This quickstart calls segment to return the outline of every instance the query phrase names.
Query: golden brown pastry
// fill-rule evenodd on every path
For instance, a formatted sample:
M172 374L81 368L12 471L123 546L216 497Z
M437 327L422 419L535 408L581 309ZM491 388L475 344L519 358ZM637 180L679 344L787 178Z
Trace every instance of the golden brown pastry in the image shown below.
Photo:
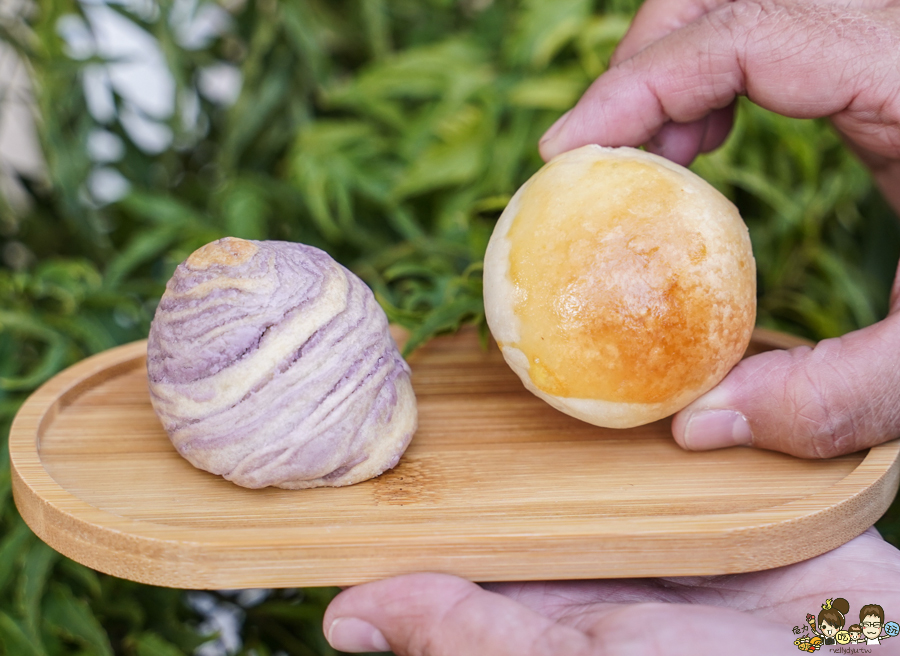
M747 230L735 206L700 177L666 159L631 148L606 148L590 145L560 155L547 164L518 190L499 220L486 251L484 275L484 299L488 324L507 361L529 390L563 412L596 425L621 428L644 424L674 413L717 384L740 359L749 342L755 319L755 263Z

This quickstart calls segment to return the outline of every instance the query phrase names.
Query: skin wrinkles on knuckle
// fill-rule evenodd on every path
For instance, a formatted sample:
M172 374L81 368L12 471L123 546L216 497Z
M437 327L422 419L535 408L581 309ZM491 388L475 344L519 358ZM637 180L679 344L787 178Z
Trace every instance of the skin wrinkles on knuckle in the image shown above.
M811 368L819 373L810 383L823 391L821 402L826 408L827 414L820 430L820 440L813 443L827 457L855 450L895 437L900 433L900 378L897 357L889 355L897 352L896 339L891 332L875 326L864 338L847 342L842 339L824 340L813 352ZM879 363L876 372L871 371L871 363Z
M784 29L780 20L784 8L773 2L762 0L737 0L739 1L724 5L704 16L704 20L710 29L726 42L730 40L735 54L743 83L741 92L746 91L749 66L747 58L755 39L765 39L769 33L769 29L764 29L767 21L775 20L776 31Z
M848 11L835 17L832 23L833 52L846 52L845 65L839 79L842 85L852 89L852 93L837 121L848 135L865 147L881 154L892 156L900 154L900 59L900 12L893 10L870 11Z
M669 117L666 112L658 93L651 80L637 68L635 59L627 59L614 70L609 72L617 77L612 77L608 72L607 79L612 82L614 87L617 82L617 78L626 80L626 84L636 79L641 86L644 96L651 99L656 104L651 108L646 108L636 116L640 122L642 133L648 138L658 132L658 125L663 124ZM625 144L636 146L640 144ZM601 102L606 99L600 97Z
M683 89L672 95L679 105L689 105L696 104L696 98L701 95L705 96L705 109L704 114L711 110L721 109L728 106L742 90L742 86L736 83L733 71L729 69L728 62L733 59L732 55L719 51L708 49L701 56L693 73L688 72L682 78ZM688 118L692 120L702 117L696 112Z
M898 37L900 37L900 12L894 9L886 10L848 9L840 11L834 9L830 11L832 32L840 42L852 44L853 50L870 59L856 72L863 74L869 72L871 64L883 62L887 65L900 63L900 55L897 51Z
M651 95L655 103L653 107L640 112L639 117L644 135L652 135L655 131L655 121L663 122L665 118L663 110L658 100L647 86L645 79L635 67L634 60L629 59L601 76L588 90L573 109L566 122L565 132L570 135L605 135L602 144L616 146L623 145L636 146L640 143L619 143L616 139L617 130L612 129L620 117L616 114L624 111L617 97L628 92L629 85L639 84L644 95Z
M785 389L787 393L787 411L792 420L789 425L791 441L802 454L818 458L829 458L854 449L857 440L862 436L858 417L851 406L856 396L846 377L851 372L845 369L851 361L844 352L843 343L839 338L822 341L802 358L794 359L794 370L789 374Z
M783 396L784 382L795 366L794 360L802 357L813 349L807 346L801 346L785 351L777 350L761 353L741 361L728 375L723 384L727 386L731 397L736 399L736 407L750 415L769 412L767 408L781 400L779 395Z
M872 120L888 125L896 125L900 119L897 89L900 78L900 22L896 12L858 12L835 19L835 28L838 34L838 46L847 49L846 45L850 43L845 78L857 90L847 108L850 111L872 112Z
M879 80L866 89L858 93L850 102L845 112L848 118L860 123L854 130L857 142L868 149L890 158L900 158L900 63L895 67L887 67ZM886 169L893 161L888 158L872 168ZM900 42L896 46L900 50Z
M782 7L767 15L767 20L773 24L774 28L770 30L760 30L758 40L753 45L756 52L768 51L764 62L765 66L777 71L786 64L803 60L802 56L806 53L813 54L812 61L830 45L829 40L838 41L821 28L823 23L831 20L831 16L826 17L815 15L808 11L800 12Z
M806 64L817 65L825 48L824 41L828 38L822 26L832 20L829 10L814 6L766 3L761 6L756 29L750 31L743 51L747 58L743 65L750 97L762 99L773 92L769 89L772 80L777 81L779 104L791 115L805 115L811 111L805 106L816 103L813 99L805 100L807 89L799 89L800 93L786 91L794 84L806 85L803 77L796 77L796 66Z
M873 418L879 428L879 434L875 436L885 440L900 436L900 387L895 383L882 386L879 393L874 396L872 407L882 409L882 414Z
M696 51L686 58L678 59L682 64L674 64L668 49L663 47L648 52L648 70L666 71L664 75L648 78L647 84L653 96L657 98L663 113L668 117L680 122L697 120L711 111L725 107L737 96L744 92L744 79L743 68L739 66L740 71L737 75L733 63L740 50L736 41L737 37L724 19L718 20L719 11L706 15L698 21L685 29L682 41L695 44Z
M848 8L813 4L783 4L770 2L762 3L756 31L752 31L746 43L744 69L747 80L747 91L750 98L787 115L806 118L836 113L846 107L859 80L859 66L853 62L870 49L857 41L859 28L868 21L865 13ZM822 59L826 58L829 64L823 68Z
M749 418L754 432L754 445L781 450L788 446L789 452L794 452L790 430L786 432L778 425L785 413L772 411L783 407L791 393L790 385L791 378L798 365L798 361L803 361L813 349L808 346L801 346L785 350L775 350L759 354L741 361L729 374L723 383L736 408Z
M881 323L872 327L872 332L863 343L856 346L851 364L855 377L859 380L865 380L869 374L865 371L854 368L852 362L878 362L882 363L881 369L890 372L890 377L877 387L874 396L873 407L888 409L891 417L900 416L900 317L889 317ZM900 423L895 423L894 426L900 428ZM886 361L886 354L891 354Z
M858 108L851 108L831 118L834 125L856 149L859 156L875 175L888 175L895 167L900 171L900 123L895 124L891 123L885 124L878 121L883 120L873 108L860 102Z

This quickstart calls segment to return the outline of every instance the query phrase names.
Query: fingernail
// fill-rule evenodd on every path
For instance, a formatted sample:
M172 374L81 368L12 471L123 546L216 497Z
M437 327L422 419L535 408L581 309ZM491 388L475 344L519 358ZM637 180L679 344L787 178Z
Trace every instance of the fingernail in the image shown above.
M330 626L326 638L335 650L352 653L373 652L381 652L390 651L390 646L380 631L369 623L356 618L348 617L335 619Z
M738 445L746 445L751 443L752 435L748 421L741 413L730 410L699 410L692 413L688 419L685 429L684 438L684 446L690 450L706 450L715 449Z
M543 147L552 143L561 131L564 125L567 121L570 115L572 110L569 110L558 119L543 135L540 140L539 145Z

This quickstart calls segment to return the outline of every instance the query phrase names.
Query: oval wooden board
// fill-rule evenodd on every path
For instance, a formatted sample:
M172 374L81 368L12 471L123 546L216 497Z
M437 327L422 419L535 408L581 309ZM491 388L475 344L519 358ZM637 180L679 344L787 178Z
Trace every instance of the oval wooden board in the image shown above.
M398 467L376 479L348 487L290 491L276 489L248 490L194 468L174 451L148 402L144 341L96 355L64 371L35 392L16 417L10 439L15 501L24 519L40 538L62 553L100 571L146 583L184 588L226 588L346 585L413 571L442 571L481 581L724 574L760 570L803 560L836 547L865 530L887 509L897 490L899 441L827 461L804 460L777 453L739 447L707 453L687 453L673 444L668 420L625 431L597 428L562 415L526 391L495 349L482 350L473 331L434 340L410 359L419 406L420 428ZM800 340L758 329L749 352L797 345Z

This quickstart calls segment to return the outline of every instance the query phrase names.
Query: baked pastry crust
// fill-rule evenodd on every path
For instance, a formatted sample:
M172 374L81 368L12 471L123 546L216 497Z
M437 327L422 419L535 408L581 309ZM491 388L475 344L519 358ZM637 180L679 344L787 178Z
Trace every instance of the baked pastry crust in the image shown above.
M408 368L390 334L387 319L368 286L322 251L302 244L225 238L202 247L177 268L157 309L148 340L148 373L151 401L176 450L195 466L249 488L273 486L291 489L347 485L371 478L396 465L411 439L417 424L416 404Z
M748 232L735 206L699 176L661 157L631 148L606 148L590 145L562 154L547 164L519 189L497 223L485 255L484 294L487 322L507 361L529 390L563 412L599 426L622 428L644 424L671 415L716 385L742 356L750 340L756 313L755 265Z

